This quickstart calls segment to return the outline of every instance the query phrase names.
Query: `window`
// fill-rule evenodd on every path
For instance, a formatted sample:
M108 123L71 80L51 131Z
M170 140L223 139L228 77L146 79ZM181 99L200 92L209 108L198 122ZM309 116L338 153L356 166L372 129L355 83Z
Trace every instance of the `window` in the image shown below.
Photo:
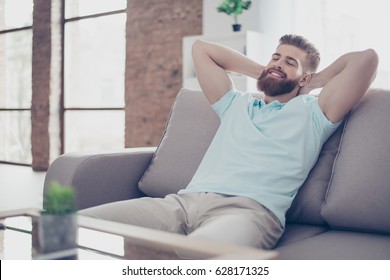
M125 117L124 105L125 47L126 1L80 0L65 0L64 53L64 152L83 150L92 150L124 147Z
M32 161L31 150L31 115L30 111L32 94L31 87L32 42L32 22L33 0L2 0L0 3L0 132L0 161L5 162L30 165Z

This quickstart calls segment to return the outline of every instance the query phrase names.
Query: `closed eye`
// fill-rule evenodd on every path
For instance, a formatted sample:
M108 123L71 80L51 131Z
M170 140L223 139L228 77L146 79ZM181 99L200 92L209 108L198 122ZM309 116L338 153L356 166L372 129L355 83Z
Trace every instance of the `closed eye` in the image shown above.
M274 61L278 61L280 59L280 55L276 53L274 55L273 53L271 60Z
M289 57L287 59L287 64L293 66L297 67L298 65L298 64L297 60L293 59L295 58Z

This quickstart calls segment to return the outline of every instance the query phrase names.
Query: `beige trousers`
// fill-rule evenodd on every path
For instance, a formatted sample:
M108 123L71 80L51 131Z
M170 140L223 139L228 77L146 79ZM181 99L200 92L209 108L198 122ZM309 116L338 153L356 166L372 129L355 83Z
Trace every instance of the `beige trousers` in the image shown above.
M233 196L228 196L212 193L187 193L185 194L171 194L163 198L152 198L148 197L111 203L82 210L78 213L91 217L171 232L233 244L268 249L273 247L283 232L283 228L274 214L257 202L249 198Z

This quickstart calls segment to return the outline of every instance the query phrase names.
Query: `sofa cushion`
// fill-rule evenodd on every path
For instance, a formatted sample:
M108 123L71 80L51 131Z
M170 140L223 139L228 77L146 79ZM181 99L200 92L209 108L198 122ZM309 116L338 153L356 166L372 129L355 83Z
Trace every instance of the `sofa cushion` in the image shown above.
M178 192L181 188L185 188L192 178L213 138L220 123L219 118L209 104L207 100L201 91L197 90L182 89L179 93L172 108L165 131L161 139L151 164L138 184L140 190L148 196L157 197L164 197L166 194Z
M315 165L310 172L307 178L302 186L299 190L290 208L287 213L286 218L287 222L321 225L327 224L321 215L321 208L324 201L326 192L332 172L333 165L337 152L338 154L340 140L344 126L343 122L339 127L323 146L318 159Z
M370 90L361 101L351 112L347 120L340 145L340 151L335 161L334 169L325 201L321 211L322 215L332 228L337 228L390 233L390 124L390 91L378 90Z
M279 254L278 258L284 260L390 260L390 236L386 235L378 234L334 230L330 230L313 236L300 241L276 248L276 250Z
M276 248L276 249L284 246L288 246L294 243L299 242L318 235L323 233L329 230L329 228L325 226L321 226L304 224L295 224L287 223L283 234L276 245L274 249Z

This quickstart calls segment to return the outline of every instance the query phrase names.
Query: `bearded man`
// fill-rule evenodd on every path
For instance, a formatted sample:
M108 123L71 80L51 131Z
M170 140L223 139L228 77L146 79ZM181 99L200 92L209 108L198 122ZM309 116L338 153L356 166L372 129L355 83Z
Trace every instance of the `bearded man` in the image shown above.
M268 65L264 66L233 50L217 44L199 40L193 44L193 58L198 80L203 92L221 119L221 124L200 165L189 184L178 193L169 195L164 198L144 198L118 202L83 210L83 214L103 219L111 220L235 244L268 249L273 247L282 234L285 226L285 215L298 191L317 159L323 144L336 129L344 117L366 92L375 75L378 63L377 54L371 49L358 52L346 53L321 72L316 73L320 58L318 50L302 36L286 35L280 39L279 44ZM257 99L248 94L236 90L229 76L229 71L236 72L257 79L259 90L264 93L264 99ZM322 88L318 98L307 94L314 88Z

